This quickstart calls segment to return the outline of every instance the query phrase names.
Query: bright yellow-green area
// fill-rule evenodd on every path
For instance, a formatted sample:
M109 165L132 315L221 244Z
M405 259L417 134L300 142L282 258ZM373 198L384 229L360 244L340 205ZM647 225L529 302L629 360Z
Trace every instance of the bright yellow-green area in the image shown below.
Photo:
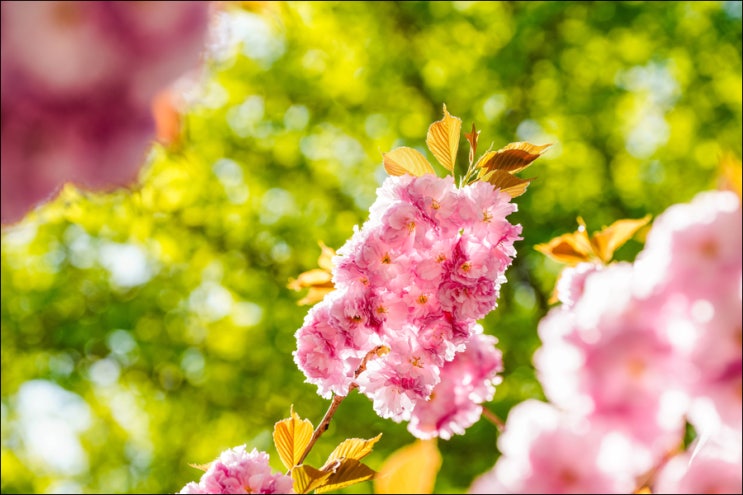
M126 191L98 195L71 188L2 235L2 492L176 492L202 474L187 463L205 464L229 447L242 444L270 452L274 469L284 471L271 440L274 422L289 416L290 406L317 425L328 405L293 364L294 336L308 309L294 304L302 295L285 288L289 278L316 266L319 239L337 250L364 219L384 176L381 154L401 145L415 147L436 163L425 147L426 127L442 117L442 104L470 130L473 121L481 131L480 152L516 141L555 145L521 175L536 176L511 219L524 227L497 309L483 321L486 332L497 336L504 352L505 378L488 408L504 419L515 402L542 395L530 361L539 343L536 332L560 267L532 248L560 234L574 231L580 214L592 232L619 219L654 215L715 185L718 160L725 151L741 156L741 2L336 2L246 3L222 15L234 34L193 93L181 139L173 147L155 147L137 185ZM377 418L368 399L354 392L344 403L306 461L318 467L342 439L382 437L364 463L377 470L390 453L414 440L403 425ZM437 443L443 457L434 492L464 492L475 477L492 466L497 457L496 428L483 419L461 436ZM616 256L630 260L640 247L632 240ZM457 173L466 165L468 148L461 140ZM340 490L347 493L371 491L371 481Z

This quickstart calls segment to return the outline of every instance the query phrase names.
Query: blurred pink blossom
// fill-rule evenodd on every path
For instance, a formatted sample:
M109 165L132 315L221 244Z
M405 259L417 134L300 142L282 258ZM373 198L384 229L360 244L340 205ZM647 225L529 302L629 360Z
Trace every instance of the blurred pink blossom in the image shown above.
M632 443L625 438L603 427L601 423L591 422L580 416L562 412L550 404L530 399L514 406L511 410L503 432L497 441L501 456L493 468L476 479L469 488L469 493L491 494L500 493L631 493L635 487L635 476L640 473L633 457Z
M2 223L16 222L38 203L51 198L66 181L88 188L103 189L131 185L145 160L147 147L156 138L151 106L155 97L179 76L198 64L207 28L209 2L82 2L50 1L46 2L2 2L1 88L2 92L1 141Z

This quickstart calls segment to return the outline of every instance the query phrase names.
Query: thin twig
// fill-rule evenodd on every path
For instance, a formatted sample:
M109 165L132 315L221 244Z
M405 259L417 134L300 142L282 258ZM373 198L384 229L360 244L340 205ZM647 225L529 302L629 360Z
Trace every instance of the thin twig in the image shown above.
M505 423L494 413L483 406L482 411L483 416L496 426L499 432L503 432L505 428Z
M343 400L355 389L359 387L355 380L350 386L346 395L334 395L330 405L323 418L314 431L310 440L296 465L301 465L318 439L329 427L330 421ZM354 379L358 378L361 373L365 371L368 360L374 356L378 356L385 349L384 346L378 346L368 352L354 373Z

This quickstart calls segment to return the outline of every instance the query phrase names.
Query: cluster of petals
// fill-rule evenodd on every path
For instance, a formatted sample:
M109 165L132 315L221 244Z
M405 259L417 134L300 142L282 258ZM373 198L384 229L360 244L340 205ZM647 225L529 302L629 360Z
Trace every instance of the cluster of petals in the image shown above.
M49 198L66 180L95 189L127 185L132 182L144 160L147 147L156 136L151 107L154 97L178 77L198 64L207 31L209 2L80 2L50 1L46 2L2 2L1 90L2 94L2 222L16 222L37 203Z
M421 439L436 436L448 438L474 423L481 414L480 403L491 399L502 367L500 352L495 347L495 339L482 334L482 327L476 322L496 307L500 285L506 280L504 274L516 253L512 243L520 238L520 226L509 223L505 217L517 209L508 195L481 181L458 189L451 176L441 178L428 174L418 177L405 175L387 178L377 192L377 199L370 209L370 217L337 252L333 274L334 290L308 312L302 327L296 332L295 362L322 396L346 395L353 383L372 400L375 411L382 417L411 422L408 429ZM386 351L365 360L372 350L381 348Z
M246 453L245 444L222 452L217 460L213 461L198 483L191 482L184 486L179 493L186 494L243 494L247 493L272 494L294 493L292 478L287 475L272 472L269 462L269 454L255 449Z
M686 420L693 425L701 445L715 445L715 449L694 447L671 459L656 476L654 490L670 493L711 493L741 490L741 368L742 355L741 342L742 217L740 197L726 190L698 194L690 203L673 205L657 218L635 263L615 263L605 267L587 265L572 267L558 284L558 298L563 304L551 310L540 322L539 335L543 345L534 354L534 363L546 397L562 415L579 417L586 423L575 443L588 442L592 431L603 430L613 441L601 440L622 470L613 474L615 482L631 476L638 480L662 464L684 439ZM546 464L539 460L544 446L533 441L534 433L512 426L524 421L525 409L515 408L510 412L502 443L523 443L528 452L517 455L505 448L495 467L470 488L474 491L500 493L572 491L558 484L544 485L570 458L571 471L560 480L576 480L587 465L569 445L553 441ZM575 487L575 491L628 493L641 487L598 483L602 478L596 475L594 484ZM631 445L632 457L625 458L626 445Z

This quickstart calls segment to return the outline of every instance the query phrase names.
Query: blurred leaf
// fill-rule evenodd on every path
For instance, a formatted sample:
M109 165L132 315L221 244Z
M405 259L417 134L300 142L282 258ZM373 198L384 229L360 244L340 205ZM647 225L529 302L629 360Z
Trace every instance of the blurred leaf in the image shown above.
M307 419L302 420L293 410L292 405L290 418L279 421L275 424L273 435L274 442L278 453L283 463L287 469L293 468L297 463L301 457L310 441L313 431L313 424Z
M328 458L326 465L337 459L349 458L352 459L360 460L371 452L374 446L382 436L381 433L374 438L366 440L357 438L347 439L337 446Z
M202 470L203 471L207 471L211 465L211 463L201 464L197 464L189 463L188 465L196 469Z
M742 171L741 160L731 153L727 152L722 156L719 163L720 189L731 190L741 197L742 191L743 173Z
M325 483L314 491L317 493L324 493L329 491L338 489L371 479L376 474L374 470L354 459L348 458L340 460L334 461L328 467L323 469L332 469L332 473Z
M333 266L333 258L336 254L335 250L326 245L321 241L317 241L321 248L321 254L318 259L318 266L328 272L332 272Z
M436 439L431 440L417 440L412 444L404 446L391 454L383 464L374 480L374 493L381 494L405 493L412 494L431 494L434 487L437 474L441 466L442 459L436 444Z
M593 257L593 248L586 233L584 225L580 219L581 225L576 232L564 234L552 239L547 243L538 244L533 247L537 250L558 262L573 266L583 262L591 261Z
M640 219L624 219L618 220L609 226L596 233L591 236L591 242L594 252L602 262L607 263L611 260L615 251L635 235L638 230L647 225L651 218L651 215L647 215Z
M450 115L444 103L443 108L444 115L443 119L435 122L428 129L426 141L428 147L439 162L445 168L450 171L454 170L459 143L462 121L457 117Z
M419 176L429 173L434 174L434 170L432 166L424 156L418 151L412 148L406 147L400 147L383 154L383 161L385 170L391 175L396 176L407 174Z

